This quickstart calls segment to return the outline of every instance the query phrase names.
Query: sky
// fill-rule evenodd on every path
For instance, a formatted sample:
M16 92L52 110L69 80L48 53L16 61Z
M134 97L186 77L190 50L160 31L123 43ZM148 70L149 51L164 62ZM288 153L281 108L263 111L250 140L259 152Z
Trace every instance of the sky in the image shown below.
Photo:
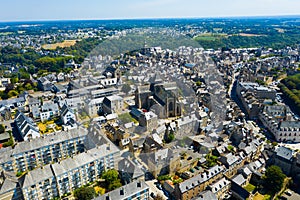
M218 17L241 16L262 16L285 15L300 15L300 0L0 0L0 21L24 21L47 20L64 20L87 19L114 19L149 18L177 18L200 17Z

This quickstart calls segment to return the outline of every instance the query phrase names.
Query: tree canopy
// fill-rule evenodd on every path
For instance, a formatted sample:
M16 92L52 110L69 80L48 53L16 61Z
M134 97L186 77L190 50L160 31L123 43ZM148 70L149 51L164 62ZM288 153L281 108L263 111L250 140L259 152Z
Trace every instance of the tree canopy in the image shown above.
M298 114L300 114L300 74L295 74L297 75L290 76L282 80L280 85L279 86L284 95L287 100L287 101L295 111Z
M111 190L113 190L122 186L121 181L120 182L118 171L114 169L110 169L110 170L103 172L102 176L103 180L104 178L108 189Z
M90 200L94 198L96 194L94 188L92 187L81 187L79 188L74 190L74 197L79 200Z
M3 124L0 124L0 134L5 132L5 128Z
M266 172L262 178L263 179L263 183L264 187L270 191L275 193L281 190L282 186L283 186L284 180L286 177L286 176L278 166L274 166L274 165L267 168Z

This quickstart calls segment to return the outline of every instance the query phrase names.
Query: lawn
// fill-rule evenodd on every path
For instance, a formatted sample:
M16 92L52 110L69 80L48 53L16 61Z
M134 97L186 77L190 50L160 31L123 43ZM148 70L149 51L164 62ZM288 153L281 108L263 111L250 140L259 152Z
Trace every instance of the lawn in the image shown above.
M138 121L132 117L129 113L124 113L122 114L121 114L118 116L119 120L123 122L125 124L131 122L138 123Z
M253 192L251 191L255 190L256 187L253 185L249 183L246 187L243 188L249 192Z
M217 34L207 33L203 33L205 34L201 34L195 37L195 40L198 41L215 41L217 39L224 38L222 37L227 37L227 35L225 34Z
M259 193L256 193L253 198L253 200L267 200L271 199L271 196L267 194L263 195Z

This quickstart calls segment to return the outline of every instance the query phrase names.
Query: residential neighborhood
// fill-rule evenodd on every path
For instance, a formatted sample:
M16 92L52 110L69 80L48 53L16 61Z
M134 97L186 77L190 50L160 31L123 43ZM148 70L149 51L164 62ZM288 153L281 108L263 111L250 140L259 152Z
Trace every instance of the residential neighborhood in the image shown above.
M0 63L1 69L0 88L3 93L0 102L0 200L13 199L80 199L81 193L92 193L91 199L107 200L128 199L168 199L185 200L196 199L205 200L236 199L240 200L253 199L290 199L299 197L300 179L300 121L298 104L291 99L298 94L299 84L292 82L299 77L300 46L277 49L260 47L256 48L205 49L200 46L182 45L174 49L158 46L150 46L151 35L146 35L141 48L119 53L118 56L102 55L101 44L99 48L85 57L82 62L72 58L62 64L64 70L37 70L26 79L15 82L15 77L9 78L5 75L17 70L19 74L30 66ZM105 40L103 46L117 44L118 39L124 37L119 48L129 47L131 43L126 40L129 34L133 32L158 33L151 29L126 29L119 31L86 28L86 29L27 37L0 37L1 47L29 47L43 55L49 53L51 62L52 54L62 55L59 48L54 51L49 51L42 47L56 40L82 40L89 38ZM182 35L186 30L179 32L173 30L166 33L180 40L178 35ZM269 183L275 173L281 180L280 184ZM283 92L293 85L295 89L289 90L293 95ZM44 64L45 60L39 60L36 65Z

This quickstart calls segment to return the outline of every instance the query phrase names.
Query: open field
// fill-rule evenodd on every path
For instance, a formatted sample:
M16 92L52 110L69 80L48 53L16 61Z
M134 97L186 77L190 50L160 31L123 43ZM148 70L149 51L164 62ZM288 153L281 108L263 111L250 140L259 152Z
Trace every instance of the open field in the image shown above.
M44 49L53 50L57 48L58 47L59 47L63 48L72 46L76 44L76 40L65 40L65 41L58 43L50 44L46 44L42 46Z
M279 28L273 28L276 30L280 33L285 33L285 29Z
M0 36L5 36L13 34L13 32L0 32Z
M227 37L229 35L225 34L205 33L203 34L201 34L195 37L195 39L199 41L199 40L204 41L213 41L217 39L219 39L223 37Z
M242 33L237 34L240 36L247 37L253 37L266 36L264 35L256 34Z

